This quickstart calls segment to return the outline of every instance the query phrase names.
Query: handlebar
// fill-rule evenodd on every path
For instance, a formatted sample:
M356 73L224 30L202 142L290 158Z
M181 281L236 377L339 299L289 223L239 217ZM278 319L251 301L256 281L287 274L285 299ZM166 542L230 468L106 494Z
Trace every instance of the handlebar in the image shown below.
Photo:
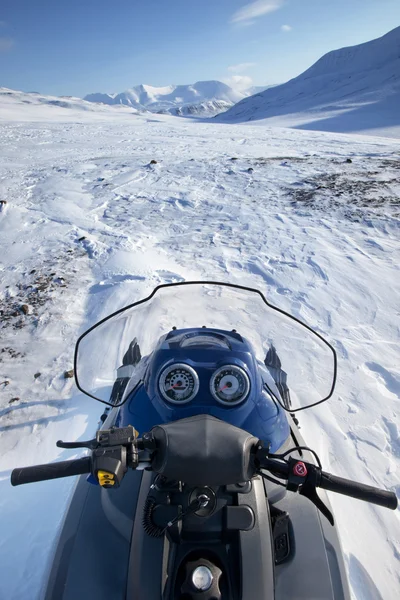
M153 459L159 452L163 452L152 433L145 433L141 439L137 438L137 434L132 426L124 428L112 428L108 430L99 430L96 435L96 439L85 442L70 443L58 442L58 446L72 448L85 447L92 450L91 455L79 459L16 469L12 470L11 483L14 487L22 484L91 473L96 477L101 486L118 488L128 467L136 470L139 466L138 450L150 451L150 462L145 463L150 466ZM318 487L391 509L395 510L399 504L394 492L384 490L338 477L324 471L315 464L301 461L292 457L284 458L290 451L282 455L269 454L268 448L263 447L262 442L258 442L247 456L249 478L264 469L274 476L286 481L278 481L290 491L299 492L309 498L321 509L321 502L316 493ZM176 456L169 460L175 460L175 472L179 478L179 470L176 466ZM244 454L233 458L242 462Z
M11 484L14 486L30 483L72 476L76 475L87 474L91 472L91 457L84 457L79 459L40 465L22 468L17 468L12 471L11 478Z
M313 477L313 485L332 492L341 494L391 509L395 511L398 505L398 500L396 494L390 491L384 490L333 475L323 471L315 465L291 458L287 461L277 460L273 458L265 457L260 459L260 464L262 468L286 478L289 482L294 479L297 486L308 483L306 482ZM296 465L302 465L303 476L299 476L296 472Z
M338 493L394 510L397 508L398 504L397 496L392 492L386 490L382 490L374 487L339 477L322 471L320 477L319 487L332 492Z

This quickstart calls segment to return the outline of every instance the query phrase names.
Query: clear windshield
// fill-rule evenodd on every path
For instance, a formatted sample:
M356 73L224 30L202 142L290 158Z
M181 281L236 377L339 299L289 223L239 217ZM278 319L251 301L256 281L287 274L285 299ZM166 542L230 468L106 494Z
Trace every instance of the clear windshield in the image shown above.
M75 359L77 382L81 390L103 402L109 402L112 387L117 377L117 370L123 363L123 358L132 341L136 338L142 357L149 356L155 349L160 338L173 328L208 327L226 330L234 329L252 344L256 358L263 363L269 348L274 345L280 359L282 368L286 372L293 410L298 410L320 402L331 395L336 375L336 363L334 350L324 339L297 320L269 304L260 292L227 284L189 283L161 285L147 298L119 311L101 322L82 336L77 345ZM130 372L134 377L136 369L138 378L143 377L143 359Z

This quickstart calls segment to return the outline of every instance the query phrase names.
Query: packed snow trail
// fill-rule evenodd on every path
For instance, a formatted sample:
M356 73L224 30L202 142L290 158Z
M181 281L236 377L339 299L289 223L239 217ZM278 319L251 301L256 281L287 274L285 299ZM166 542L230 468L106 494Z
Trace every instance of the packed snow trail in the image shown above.
M72 379L63 376L72 366L73 347L79 333L110 312L145 295L159 283L195 279L218 279L260 288L270 300L322 332L338 351L339 377L335 396L327 403L299 416L303 432L308 444L320 454L325 470L373 485L400 490L399 402L400 398L398 299L400 295L399 256L400 141L244 126L231 126L189 122L170 117L68 113L68 124L58 110L38 114L29 106L17 120L1 125L0 200L6 201L0 214L1 273L0 296L1 323L0 330L0 521L0 598L37 599L48 559L73 483L67 479L12 488L9 482L11 468L74 457L54 446L57 439L73 440L91 437L103 408L77 392ZM400 583L400 514L331 494L346 559L355 599L397 599Z

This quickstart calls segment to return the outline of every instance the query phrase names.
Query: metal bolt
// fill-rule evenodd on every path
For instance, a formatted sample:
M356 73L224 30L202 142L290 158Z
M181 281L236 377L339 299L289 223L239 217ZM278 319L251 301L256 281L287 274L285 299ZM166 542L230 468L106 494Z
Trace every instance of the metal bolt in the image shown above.
M192 583L196 590L203 591L207 591L211 586L213 582L213 576L211 571L208 567L204 566L200 566L195 569L192 574Z

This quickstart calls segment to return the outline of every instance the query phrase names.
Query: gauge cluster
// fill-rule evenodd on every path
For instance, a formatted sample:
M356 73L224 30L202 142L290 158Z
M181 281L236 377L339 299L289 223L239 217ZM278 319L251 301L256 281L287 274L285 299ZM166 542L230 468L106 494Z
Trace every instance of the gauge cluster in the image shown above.
M184 363L171 363L160 372L158 387L163 398L169 402L176 404L183 404L191 402L199 392L200 386L199 378L195 370L190 366ZM250 389L250 381L248 375L241 367L234 365L224 365L216 370L212 375L209 384L209 390L212 396L217 402L226 406L234 406L244 401L248 396Z
M213 375L210 382L210 391L215 400L223 404L232 406L240 403L246 399L250 390L250 381L245 371L240 367L233 365L227 365L218 369Z
M157 346L147 360L140 387L131 392L125 407L124 415L120 426L126 426L133 422L140 433L162 423L169 423L196 415L208 414L250 432L259 439L268 440L274 450L280 448L289 435L288 423L283 410L275 400L262 391L267 368L257 357L251 344L236 331L203 327L180 329L174 327L161 337Z
M167 401L178 404L181 404L189 402L194 399L199 389L199 379L195 370L187 364L175 363L165 368L160 375L159 384L159 388L162 395Z

